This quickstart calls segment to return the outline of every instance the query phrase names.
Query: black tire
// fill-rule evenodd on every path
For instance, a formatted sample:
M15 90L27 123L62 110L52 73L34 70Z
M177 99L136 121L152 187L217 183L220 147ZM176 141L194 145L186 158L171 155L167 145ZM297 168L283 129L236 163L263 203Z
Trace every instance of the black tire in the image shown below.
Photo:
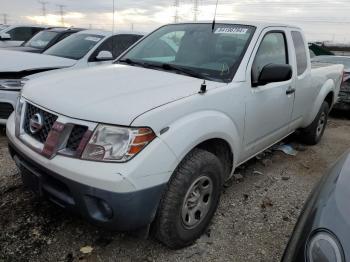
M300 137L302 142L308 145L315 145L319 143L324 133L327 124L329 111L329 106L327 102L323 102L319 111L316 117L310 126L301 131L301 135ZM321 122L323 123L322 127L320 127Z
M157 217L154 224L155 236L160 242L173 249L179 249L190 245L203 234L210 222L217 208L220 198L222 187L223 168L218 158L213 154L201 149L195 149L187 155L174 172L168 184L167 189L164 194L159 207ZM192 200L191 196L198 194L189 194L190 188L196 188L198 182L197 189L201 190L206 183L204 179L208 178L208 185L212 185L212 190L207 196L201 197L201 192L198 201L206 206L206 207L207 213L201 217L201 213L197 218L197 210L193 221L199 224L189 228L186 224L189 217L183 215L185 205L189 211L187 199ZM208 206L204 201L207 200ZM191 211L197 209L193 208Z

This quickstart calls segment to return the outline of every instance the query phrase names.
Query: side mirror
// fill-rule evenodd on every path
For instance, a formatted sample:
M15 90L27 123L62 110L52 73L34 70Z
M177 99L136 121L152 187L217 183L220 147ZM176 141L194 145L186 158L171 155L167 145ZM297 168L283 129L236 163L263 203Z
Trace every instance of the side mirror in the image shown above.
M109 51L100 51L96 57L96 60L99 61L107 61L112 60L114 59L112 53Z
M291 65L281 64L267 64L262 70L259 76L258 83L258 85L265 85L269 83L280 82L287 81L291 79L293 74Z
M0 33L0 40L11 40L11 36L10 35L6 33L2 33L1 35Z

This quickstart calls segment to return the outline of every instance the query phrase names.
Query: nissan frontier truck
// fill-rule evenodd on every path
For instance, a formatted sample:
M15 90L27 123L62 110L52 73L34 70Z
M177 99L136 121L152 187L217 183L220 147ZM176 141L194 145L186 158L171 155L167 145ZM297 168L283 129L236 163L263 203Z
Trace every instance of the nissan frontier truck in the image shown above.
M328 114L337 99L342 79L343 65L316 65L312 69L306 40L301 29L293 26L255 22L223 22L211 22L171 24L160 27L121 55L114 64L105 66L59 72L28 81L23 89L15 110L7 123L7 133L10 152L20 171L24 183L36 193L69 210L76 211L92 223L113 230L126 231L145 229L170 248L180 248L192 244L207 228L218 206L223 185L233 174L237 167L296 131L300 131L302 142L311 145L317 144L321 139L326 127Z

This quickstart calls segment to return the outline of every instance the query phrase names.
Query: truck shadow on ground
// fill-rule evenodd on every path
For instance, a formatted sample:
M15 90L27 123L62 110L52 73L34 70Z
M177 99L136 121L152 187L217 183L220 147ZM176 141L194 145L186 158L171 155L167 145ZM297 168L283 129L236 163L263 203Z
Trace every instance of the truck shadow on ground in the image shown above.
M350 111L342 110L337 110L333 109L330 114L331 117L338 119L346 120L350 120Z

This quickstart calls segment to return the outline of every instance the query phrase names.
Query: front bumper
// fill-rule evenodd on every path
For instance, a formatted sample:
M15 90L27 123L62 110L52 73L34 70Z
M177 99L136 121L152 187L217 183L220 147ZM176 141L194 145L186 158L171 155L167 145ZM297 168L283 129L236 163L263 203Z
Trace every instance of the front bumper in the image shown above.
M39 165L21 153L13 144L9 143L9 150L18 167L21 172L22 179L25 185L38 195L46 198L58 205L66 209L80 214L87 220L96 225L113 230L117 230L124 231L137 229L147 225L153 221L164 186L160 185L150 188L138 191L127 193L117 193L104 190L85 185L66 178L49 170L44 167Z
M161 139L155 139L138 155L126 163L113 163L88 161L64 156L58 154L51 159L45 157L33 150L15 136L15 123L14 114L8 119L6 131L11 154L22 171L24 182L38 194L47 197L58 205L77 212L93 223L115 230L132 230L148 225L154 218L161 196L162 191L173 172L172 168L178 161L174 154Z
M14 111L19 93L18 91L12 91L4 90L0 90L0 125L5 125L7 121L9 115L5 110L7 111L8 105L10 105ZM1 105L6 105L6 106L7 107L2 110Z

